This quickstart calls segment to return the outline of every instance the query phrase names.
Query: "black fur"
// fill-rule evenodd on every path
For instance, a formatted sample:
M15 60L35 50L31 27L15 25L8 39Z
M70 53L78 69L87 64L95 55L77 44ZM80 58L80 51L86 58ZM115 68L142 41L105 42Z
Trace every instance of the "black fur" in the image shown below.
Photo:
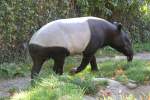
M63 73L63 66L65 58L65 57L69 55L69 51L67 49L60 47L44 47L33 44L29 44L29 52L32 58L33 62L33 66L31 72L31 78L33 79L36 74L38 74L41 68L43 63L48 59L50 58L54 59L54 66L53 68L56 73L61 74Z
M54 60L54 64L53 69L55 72L56 73L61 75L62 73L63 75L63 68L64 62L66 57L70 55L69 51L65 48L59 47L44 47L37 45L33 44L29 44L29 52L33 61L33 66L31 72L31 77L32 79L36 77L39 73L44 62L49 59L52 58ZM90 61L92 68L90 68L94 71L98 70L97 67L95 55L94 57L93 55L91 59L90 57L91 61ZM84 69L85 66L86 68L86 64L90 63L85 61L87 60L85 59L89 59L88 56L84 56L81 65L81 70ZM83 69L82 67L83 65Z
M110 46L117 50L118 51L124 54L128 57L128 61L131 61L133 57L132 46L131 48L131 43L127 41L123 41L125 40L129 40L127 36L126 35L128 34L123 33L121 30L122 25L120 23L116 23L118 22L112 24L112 23L102 20L93 19L89 19L88 22L90 29L91 33L91 37L90 41L88 45L83 53L83 58L81 63L79 67L73 68L71 71L71 73L77 73L83 70L88 64L88 63L92 61L93 64L90 65L92 65L91 67L92 71L94 69L98 70L95 57L94 55L96 51L100 48L102 48L106 46ZM118 39L117 38L121 40L116 41L114 41ZM94 61L92 60L95 59ZM126 44L128 45L125 45ZM127 48L129 49L126 49Z

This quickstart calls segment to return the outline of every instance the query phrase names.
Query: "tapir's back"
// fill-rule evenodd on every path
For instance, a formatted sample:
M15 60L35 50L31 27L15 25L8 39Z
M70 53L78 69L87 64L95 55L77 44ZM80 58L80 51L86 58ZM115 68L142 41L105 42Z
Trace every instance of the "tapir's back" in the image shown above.
M34 34L30 41L30 44L36 44L45 47L61 47L65 48L69 50L70 54L82 53L85 49L87 46L89 42L91 37L90 37L91 35L88 22L87 20L90 19L97 19L94 17L81 17L79 18L62 19L54 21L53 21L45 25L39 30Z

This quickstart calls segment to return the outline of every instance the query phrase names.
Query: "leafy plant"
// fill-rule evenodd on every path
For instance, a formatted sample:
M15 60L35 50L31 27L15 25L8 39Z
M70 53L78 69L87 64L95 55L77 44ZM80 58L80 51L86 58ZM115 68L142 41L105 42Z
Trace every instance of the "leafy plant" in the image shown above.
M4 64L0 64L0 78L12 78L20 76L24 76L27 74L24 74L30 70L30 65L29 64L21 63L18 64L14 63L2 63Z
M144 1L136 0L82 0L58 0L60 1L54 0L41 0L43 1L27 0L23 1L13 0L7 1L9 0L1 0L0 3L0 28L0 63L7 62L19 61L23 61L26 60L26 55L27 47L23 46L25 42L28 43L32 34L45 24L53 20L64 18L80 16L95 16L99 17L104 18L110 21L118 21L122 23L124 27L124 30L129 33L132 39L133 43L148 42L149 42L150 32L149 25L150 21L149 14L150 16L149 0L142 0ZM146 49L149 50L149 48ZM141 49L142 50L145 48Z

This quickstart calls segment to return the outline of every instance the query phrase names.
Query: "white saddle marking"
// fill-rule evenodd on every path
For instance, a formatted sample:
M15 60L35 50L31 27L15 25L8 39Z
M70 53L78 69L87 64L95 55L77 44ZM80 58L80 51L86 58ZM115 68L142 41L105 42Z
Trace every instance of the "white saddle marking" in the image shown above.
M94 17L80 17L78 18L62 19L54 21L51 22L45 25L35 33L32 37L30 41L30 44L36 44L45 47L63 47L69 50L70 54L78 54L83 52L87 46L89 42L91 37L91 33L89 28L88 19L97 19L102 20L102 19Z

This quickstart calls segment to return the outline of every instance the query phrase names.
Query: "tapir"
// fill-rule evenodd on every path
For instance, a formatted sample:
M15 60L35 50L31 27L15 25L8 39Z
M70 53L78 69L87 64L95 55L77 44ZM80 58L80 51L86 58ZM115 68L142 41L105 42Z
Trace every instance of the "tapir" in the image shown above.
M99 48L102 48L106 46L109 46L122 53L126 56L128 61L132 61L133 57L133 51L131 42L127 33L122 30L122 24L121 24L117 22L112 23L104 19L96 17L88 16L90 17L81 17L65 19L61 19L50 22L43 26L35 33L33 35L30 40L29 45L29 52L33 61L33 66L31 70L31 78L33 79L40 71L43 63L47 60L51 58L54 60L54 64L53 69L55 73L59 74L63 74L63 67L66 56L79 54L83 55L83 57L80 65L77 67L72 68L71 73L74 74L79 72L86 68L86 66L90 63L92 72L93 71L97 71L98 69L96 61L95 55L94 55Z

